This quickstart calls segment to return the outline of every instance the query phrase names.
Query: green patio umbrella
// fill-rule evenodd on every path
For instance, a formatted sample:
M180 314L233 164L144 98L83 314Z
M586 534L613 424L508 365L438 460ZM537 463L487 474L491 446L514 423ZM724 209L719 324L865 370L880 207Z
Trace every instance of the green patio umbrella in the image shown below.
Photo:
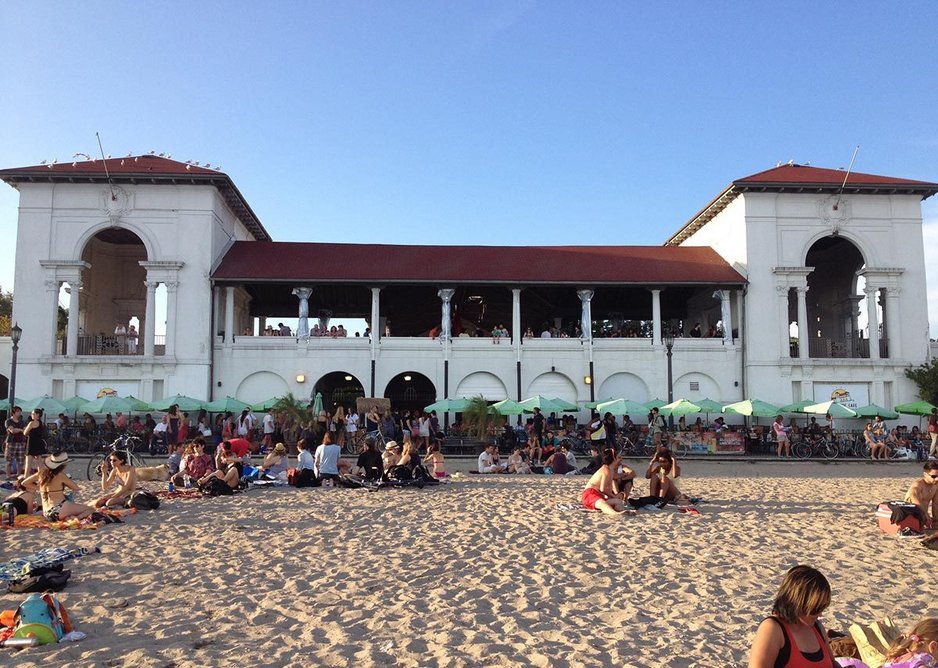
M767 402L756 399L751 399L730 404L723 407L722 412L754 417L776 417L780 412L779 408Z
M871 418L878 415L885 419L897 419L899 416L899 412L873 404L868 405L855 409L858 417Z
M804 413L825 415L829 413L833 418L854 418L858 416L857 412L842 404L832 400L824 402L810 405L804 407Z
M615 400L615 398L608 398L595 401L586 402L583 406L587 409L593 410L597 409L599 404L607 403Z
M167 411L172 404L177 404L180 411L196 411L201 409L206 402L183 395L176 395L157 401L151 402L150 406L153 410L160 411Z
M254 411L265 412L276 405L280 401L280 397L273 397L266 400L250 405L250 408Z
M699 406L701 410L699 411L707 414L712 413L718 413L722 412L722 409L725 404L722 402L712 400L708 398L698 400L693 400L693 403Z
M43 396L25 401L20 404L25 415L29 413L37 408L41 408L45 414L57 415L59 413L64 413L68 412L67 406L62 402L55 399L48 395Z
M0 410L10 411L10 403L9 399L2 399L4 400L0 400ZM15 401L14 399L13 405L17 405L16 399Z
M546 414L563 412L566 410L563 405L558 405L552 400L541 395L536 395L520 402L521 406L529 412L533 412L533 408L539 408L542 413Z
M628 415L639 414L644 417L647 413L649 409L644 404L625 399L614 399L598 404L595 409L601 414L608 412L614 415Z
M250 405L246 403L230 396L226 396L225 398L217 400L204 404L203 408L210 413L227 413L225 412L239 413Z
M561 406L563 411L568 412L576 412L580 410L579 406L576 403L565 400L561 398L556 398L556 397L549 400L556 405Z
M132 404L124 398L114 395L106 395L95 400L84 404L79 408L79 412L85 413L98 414L124 412L128 413L132 411Z
M700 406L684 399L679 399L669 404L667 404L659 408L659 412L663 415L676 417L699 413L703 412Z
M425 407L424 411L429 413L433 411L442 412L462 412L466 410L471 403L471 399L461 398L456 399L443 399L435 402Z
M811 399L805 399L779 408L779 413L803 413L805 412L804 408L815 403L815 401Z
M495 409L500 415L520 415L526 412L533 412L528 410L520 403L510 399L506 399L492 404L491 408Z
M312 412L314 416L318 416L324 409L323 402L323 397L321 392L316 392L313 403Z
M123 397L132 405L131 412L148 412L152 410L152 407L147 403L137 398L132 395L127 395L129 396Z
M80 407L89 402L89 400L84 398L80 396L75 396L62 402L67 406L69 413L77 413Z
M900 413L924 416L930 415L932 410L937 407L928 402L923 400L919 401L895 406L894 410Z
M645 408L646 412L651 411L652 408L660 408L667 404L667 402L658 398L656 398L644 403Z

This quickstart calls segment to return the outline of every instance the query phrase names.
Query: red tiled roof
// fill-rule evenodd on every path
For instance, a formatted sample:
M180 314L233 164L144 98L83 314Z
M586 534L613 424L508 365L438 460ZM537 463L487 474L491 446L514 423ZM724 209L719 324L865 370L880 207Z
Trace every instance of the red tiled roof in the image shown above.
M770 184L775 185L794 184L831 185L839 187L844 183L845 177L847 186L858 185L925 187L929 189L938 189L938 184L901 178L882 176L853 172L848 173L844 170L829 169L792 164L777 167L754 174L734 181L732 185Z
M845 194L902 194L919 195L924 199L938 193L938 183L852 172L794 164L787 164L757 173L734 181L711 201L665 242L665 246L673 246L681 243L715 217L743 192L840 193L842 187Z
M463 284L469 283L552 284L594 285L599 284L744 284L746 280L710 247L610 246L542 247L430 246L238 241L230 248L212 276L215 280L247 282L335 282Z
M223 172L155 155L142 155L128 157L58 163L0 170L0 179L15 187L18 182L71 182L76 183L105 182L109 176L114 183L141 183L214 185L240 220L257 239L269 241L271 238L229 176Z

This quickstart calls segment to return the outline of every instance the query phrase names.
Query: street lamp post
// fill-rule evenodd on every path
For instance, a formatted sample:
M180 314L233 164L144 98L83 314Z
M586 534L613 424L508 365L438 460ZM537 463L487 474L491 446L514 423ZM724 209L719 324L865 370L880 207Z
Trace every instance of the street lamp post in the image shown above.
M672 352L675 336L669 328L662 336L662 340L666 348L667 360L667 375L668 397L668 404L673 403L673 387L672 364ZM674 423L672 415L669 415L669 428L673 429Z
M22 330L16 322L11 329L12 351L12 358L9 391L10 414L16 401L15 393L16 371L17 363L18 345L22 335Z

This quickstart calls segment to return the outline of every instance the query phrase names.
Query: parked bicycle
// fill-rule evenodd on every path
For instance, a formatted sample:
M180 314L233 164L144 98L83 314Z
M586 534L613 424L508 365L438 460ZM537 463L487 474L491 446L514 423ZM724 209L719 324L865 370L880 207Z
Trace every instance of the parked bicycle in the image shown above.
M841 453L840 447L838 442L830 438L825 433L817 436L805 435L800 435L792 445L792 453L797 458L802 459L823 457L825 459L831 460L837 458Z
M354 438L347 438L341 451L348 455L357 454L363 451L366 439L373 438L376 449L380 452L384 452L386 445L386 441L384 436L380 431L366 432L363 430L359 430Z
M128 455L128 464L134 467L142 467L146 465L143 459L134 453L135 449L143 450L143 443L141 439L127 434L123 434L105 448L104 452L100 452L92 456L89 460L87 468L88 481L98 479L102 476L102 468L106 471L110 470L108 457L114 452L120 450L126 451Z

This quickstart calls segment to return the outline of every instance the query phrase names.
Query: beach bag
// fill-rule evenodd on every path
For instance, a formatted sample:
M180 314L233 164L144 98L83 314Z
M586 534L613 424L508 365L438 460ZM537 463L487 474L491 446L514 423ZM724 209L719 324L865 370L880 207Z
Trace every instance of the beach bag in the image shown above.
M410 481L414 479L411 469L406 466L393 466L388 470L387 475L388 479L394 481Z
M65 588L72 572L64 568L62 562L53 565L43 566L30 565L24 570L23 574L7 584L7 592L12 593L22 593L54 591L58 592Z
M160 506L160 499L150 492L141 490L133 493L127 502L127 506L139 510L157 510Z
M890 646L898 639L901 633L888 616L882 620L868 625L854 624L850 626L849 631L851 636L856 643L861 659L871 668L880 668L886 660L886 655Z
M32 592L18 607L15 614L14 638L22 638L35 637L40 644L55 644L67 633L71 631L71 627L66 610L52 593L41 594Z
M914 504L909 504L898 501L886 501L877 506L876 517L880 530L889 535L894 535L904 528L909 528L917 532L921 532L923 523L921 510Z
M298 474L298 469L294 468L288 468L286 472L287 479L287 483L291 486L296 486Z

